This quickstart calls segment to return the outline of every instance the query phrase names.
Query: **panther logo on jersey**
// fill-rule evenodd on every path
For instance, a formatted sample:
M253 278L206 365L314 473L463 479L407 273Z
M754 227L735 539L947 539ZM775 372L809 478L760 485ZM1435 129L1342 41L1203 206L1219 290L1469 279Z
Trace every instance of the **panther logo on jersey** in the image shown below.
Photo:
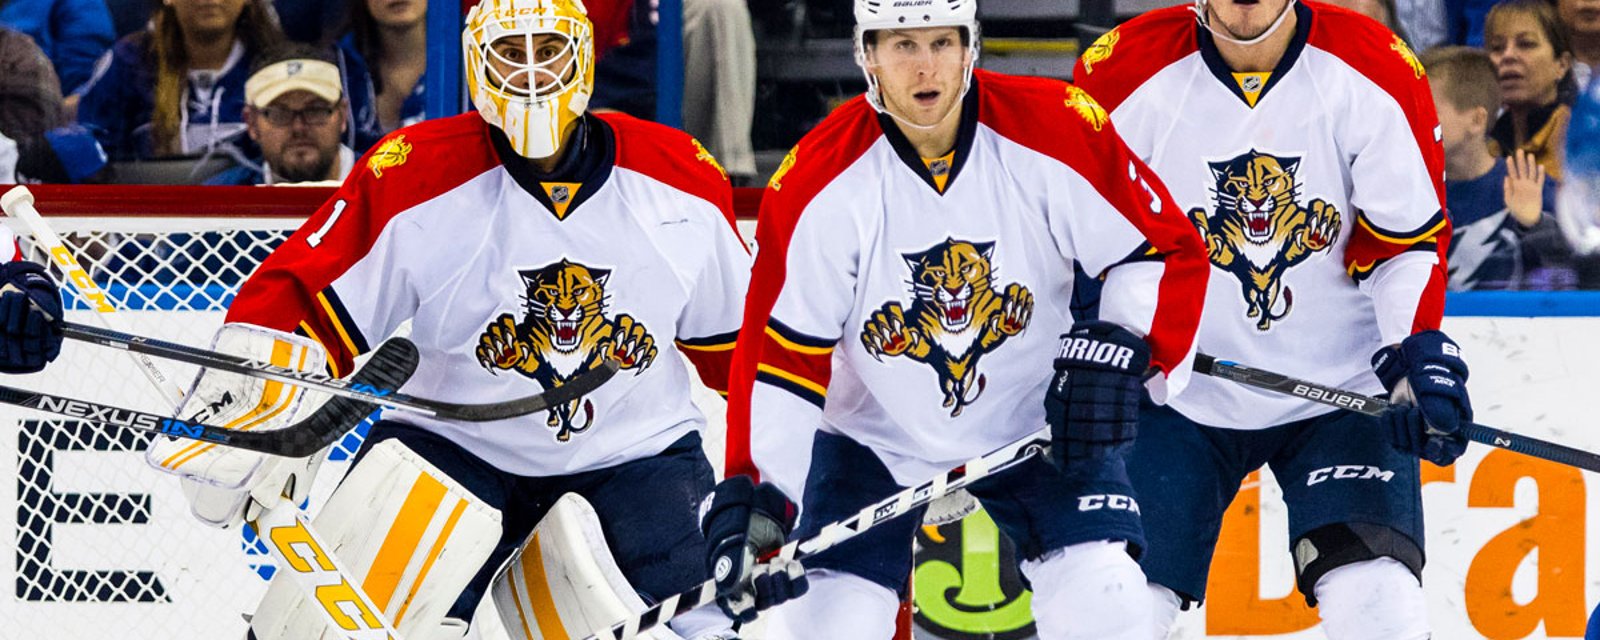
M1086 74L1092 74L1094 65L1110 58L1116 45L1120 39L1120 35L1117 29L1113 29L1101 35L1083 54L1080 58Z
M599 367L606 358L617 360L623 370L635 370L636 374L650 366L658 352L653 337L644 325L625 313L606 318L608 296L605 288L612 272L563 259L553 264L519 272L525 291L524 314L520 321L508 312L491 323L480 336L476 354L479 364L491 372L513 370L540 383L546 390L558 387L580 374ZM567 443L574 434L582 434L594 424L594 407L590 400L583 398L550 408L546 425L556 430L555 440Z
M1109 119L1106 112L1087 92L1080 88L1069 84L1066 91L1067 95L1065 102L1066 106L1076 112L1090 124L1094 131L1101 131L1104 125Z
M398 135L382 143L369 157L368 166L376 178L382 179L385 170L402 166L408 161L408 157L413 148L411 144L405 142L405 135Z
M902 255L910 271L913 298L908 314L898 301L887 302L865 322L860 338L868 353L880 361L887 357L903 356L932 366L937 372L945 407L951 409L951 418L961 415L963 408L979 399L986 385L986 377L978 372L979 359L1028 327L1033 307L1033 295L1019 283L1007 284L1004 294L995 293L992 263L994 242L970 242L949 238L927 250Z
M1296 175L1300 158L1266 155L1254 150L1223 162L1208 162L1214 182L1214 211L1208 216L1203 208L1193 208L1188 215L1206 242L1211 263L1237 277L1247 304L1246 317L1257 320L1256 329L1267 332L1273 323L1286 317L1294 305L1292 291L1280 283L1285 272L1317 253L1329 251L1341 228L1341 217L1335 206L1320 199L1312 199L1308 208L1296 202L1301 188Z
M1426 73L1425 68L1404 40L1396 34L1392 43L1390 49L1398 53L1411 69L1416 79L1420 79L1424 77Z

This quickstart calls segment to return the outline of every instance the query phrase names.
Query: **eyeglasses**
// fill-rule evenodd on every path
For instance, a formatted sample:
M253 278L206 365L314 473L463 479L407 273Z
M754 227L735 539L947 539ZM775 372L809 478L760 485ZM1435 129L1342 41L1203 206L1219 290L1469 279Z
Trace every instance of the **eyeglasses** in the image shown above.
M300 118L309 126L320 126L328 123L335 112L335 108L330 106L314 106L298 110L268 107L258 109L259 113L274 126L284 127L291 126L295 118Z

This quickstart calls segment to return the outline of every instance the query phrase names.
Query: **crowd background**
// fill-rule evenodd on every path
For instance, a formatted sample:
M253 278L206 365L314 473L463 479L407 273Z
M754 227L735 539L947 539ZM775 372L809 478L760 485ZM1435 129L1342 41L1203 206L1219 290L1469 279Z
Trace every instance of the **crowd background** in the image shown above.
M341 180L358 157L391 131L427 118L428 0L0 0L0 183L317 184ZM1456 225L1450 287L1455 290L1600 290L1600 262L1575 255L1553 223L1554 196L1562 177L1562 150L1574 100L1600 63L1600 0L1333 0L1384 23L1421 55L1430 75L1446 146L1449 207ZM682 125L719 159L737 186L761 186L794 142L833 108L866 87L850 54L851 0L682 0ZM1078 53L1114 23L1172 0L1092 0L1079 3L987 0L979 5L986 34L981 65L1011 72L1066 78ZM621 110L644 119L657 116L658 0L588 0L598 58L593 108Z

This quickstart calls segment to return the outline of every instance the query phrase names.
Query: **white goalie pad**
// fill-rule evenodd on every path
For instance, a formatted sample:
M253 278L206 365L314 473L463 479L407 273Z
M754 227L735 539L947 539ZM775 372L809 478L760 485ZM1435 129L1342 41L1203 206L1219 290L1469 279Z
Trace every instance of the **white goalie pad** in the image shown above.
M436 640L461 636L460 622L445 619L449 609L489 557L501 536L501 514L398 441L390 438L373 446L333 493L312 524L379 609L406 640ZM276 576L250 624L258 640L335 640L344 636L326 629L322 616L286 576Z
M275 505L279 493L289 488L289 498L296 502L309 485L321 455L299 461L198 441L161 437L153 441L146 454L146 462L160 470L180 477L194 516L211 525L229 527L249 517L245 506L253 491L259 489L259 502ZM295 386L222 371L202 370L176 414L186 420L214 424L237 430L270 430L284 427L311 413L329 398L326 394L307 392ZM219 329L212 340L212 350L299 371L320 372L325 368L326 351L320 344L305 337L241 323L229 323Z
M525 544L501 568L492 585L492 596L508 634L514 640L564 640L588 636L591 632L643 611L647 606L619 569L604 538L603 528L591 505L579 495L569 493L560 498L535 528ZM662 626L637 637L648 640L682 640L679 636Z

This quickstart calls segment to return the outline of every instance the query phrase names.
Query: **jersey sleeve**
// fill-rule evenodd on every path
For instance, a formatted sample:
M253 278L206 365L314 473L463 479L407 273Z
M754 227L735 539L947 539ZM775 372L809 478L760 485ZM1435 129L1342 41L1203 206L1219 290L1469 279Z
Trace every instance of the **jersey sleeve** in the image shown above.
M676 344L694 366L702 382L722 396L727 397L733 351L740 326L744 299L749 284L751 261L748 250L733 223L730 191L724 209L728 224L716 224L708 241L708 263L702 268L678 323Z
M1328 48L1353 69L1353 90L1345 92L1347 115L1336 134L1351 157L1351 205L1356 214L1353 232L1345 249L1344 262L1350 276L1373 298L1379 328L1386 342L1393 342L1411 333L1438 328L1442 317L1447 278L1446 259L1452 228L1444 210L1444 159L1439 124L1424 70L1401 39L1348 12L1329 10L1320 12L1311 43ZM1339 32L1322 34L1330 28Z
M1152 363L1160 372L1147 385L1158 403L1185 386L1210 268L1201 239L1152 170L1129 151L1098 102L1073 84L1034 82L1039 84L1013 93L1016 97L985 102L984 108L995 112L994 125L1005 137L1050 157L1052 170L1039 181L1047 202L1051 232L1064 257L1077 261L1086 274L1107 277L1099 316L1143 335L1152 350ZM1057 133L1051 136L1030 135L1030 130L1048 125ZM1039 120L1054 117L1050 125Z

